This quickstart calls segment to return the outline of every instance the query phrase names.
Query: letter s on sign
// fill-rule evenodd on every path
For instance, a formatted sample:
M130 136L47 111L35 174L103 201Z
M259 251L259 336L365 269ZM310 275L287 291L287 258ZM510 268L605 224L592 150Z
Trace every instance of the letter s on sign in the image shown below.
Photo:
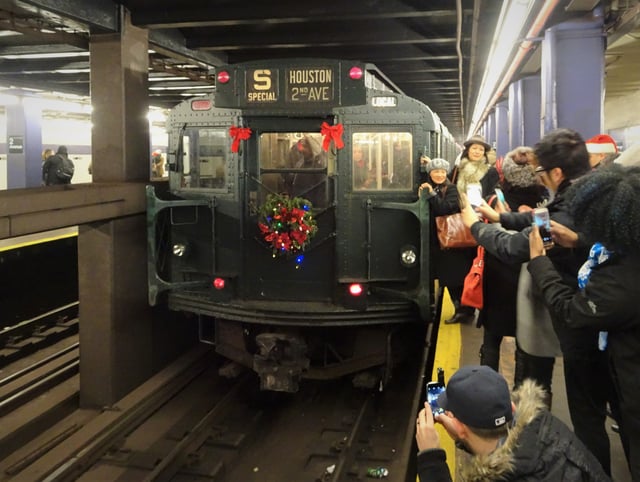
M253 75L254 81L253 88L257 91L271 90L271 71L267 69L265 70L256 70Z

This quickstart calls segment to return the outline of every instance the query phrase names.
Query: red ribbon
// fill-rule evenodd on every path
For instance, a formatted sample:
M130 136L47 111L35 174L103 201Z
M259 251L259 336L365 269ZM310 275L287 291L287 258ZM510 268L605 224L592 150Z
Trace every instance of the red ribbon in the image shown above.
M250 137L252 132L250 128L232 126L229 130L230 136L234 138L231 148L231 152L237 153L239 149L240 141L243 140L248 140Z
M322 148L325 152L328 150L331 140L333 140L336 148L340 149L344 147L344 144L342 140L343 128L343 124L338 124L331 126L324 121L321 126L321 133L324 137L323 141Z

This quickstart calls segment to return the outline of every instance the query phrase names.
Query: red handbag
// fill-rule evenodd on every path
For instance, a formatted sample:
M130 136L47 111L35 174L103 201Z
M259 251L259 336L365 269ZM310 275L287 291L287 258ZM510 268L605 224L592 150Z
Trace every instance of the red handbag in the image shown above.
M485 250L483 246L478 246L477 251L477 255L473 261L472 267L464 279L463 290L461 298L461 305L473 307L479 309L483 309L483 281L484 259Z

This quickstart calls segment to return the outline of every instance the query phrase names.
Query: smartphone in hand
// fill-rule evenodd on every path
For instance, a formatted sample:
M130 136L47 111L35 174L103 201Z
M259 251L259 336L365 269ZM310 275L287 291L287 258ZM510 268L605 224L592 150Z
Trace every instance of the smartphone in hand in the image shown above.
M426 388L426 392L427 400L431 408L432 412L434 416L438 414L444 413L444 410L439 406L437 401L439 395L445 391L445 384L440 381L432 381L427 383Z
M470 204L475 207L482 205L483 198L482 197L482 185L478 183L475 183L467 185L466 192L467 198Z
M506 202L503 191L499 188L495 188L494 191L498 200L506 207Z
M549 213L547 208L537 208L532 211L534 221L538 228L545 248L550 248L554 245L551 234L550 218Z

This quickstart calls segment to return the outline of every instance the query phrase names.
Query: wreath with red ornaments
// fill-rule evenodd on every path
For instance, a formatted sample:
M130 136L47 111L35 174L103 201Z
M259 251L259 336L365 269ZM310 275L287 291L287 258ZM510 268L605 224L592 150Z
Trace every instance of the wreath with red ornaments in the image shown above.
M275 194L269 194L259 211L258 226L263 239L272 249L273 257L299 254L304 251L317 231L316 222L311 213L312 204L307 200L299 197L291 198L285 195Z

